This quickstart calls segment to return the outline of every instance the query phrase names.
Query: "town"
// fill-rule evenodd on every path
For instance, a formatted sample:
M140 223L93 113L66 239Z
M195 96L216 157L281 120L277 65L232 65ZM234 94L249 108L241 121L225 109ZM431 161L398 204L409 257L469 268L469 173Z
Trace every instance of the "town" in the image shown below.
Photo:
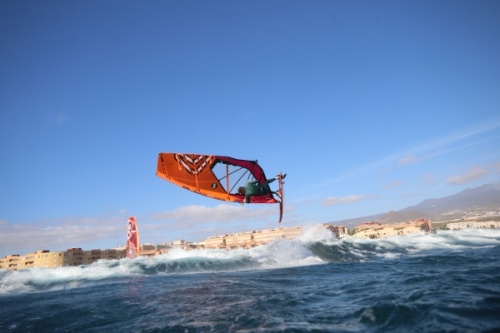
M305 227L298 226L294 227L283 227L215 236L210 237L201 242L187 242L183 240L177 240L171 243L157 244L144 244L140 246L140 256L156 256L166 253L172 249L178 248L186 250L203 249L221 249L230 250L240 248L246 249L267 244L280 239L286 239L291 240L297 238L303 231ZM18 270L36 267L51 268L70 266L88 265L99 260L114 260L126 258L126 247L120 247L115 249L97 250L83 250L79 248L72 248L62 251L39 250L33 253L23 255L13 254L0 258L0 269L7 270ZM351 237L373 239L402 236L413 234L427 234L432 233L436 230L431 221L423 219L416 219L411 221L387 224L382 224L378 222L365 222L350 230L344 227L326 223L319 226L328 230L339 240ZM466 220L440 224L439 229L458 230L469 228L494 229L500 228L500 222L492 219L487 221Z

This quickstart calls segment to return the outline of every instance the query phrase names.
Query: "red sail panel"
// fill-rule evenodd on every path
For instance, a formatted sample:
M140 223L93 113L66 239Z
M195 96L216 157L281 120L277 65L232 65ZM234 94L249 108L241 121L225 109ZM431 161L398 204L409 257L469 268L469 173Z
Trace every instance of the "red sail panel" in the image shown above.
M235 158L224 156L215 156L217 160L223 163L238 166L247 169L260 184L265 183L266 179L264 171L261 167L256 161L235 159Z
M126 257L129 258L135 258L140 255L139 240L139 235L137 221L135 217L129 217L127 224L127 236L126 253Z
M161 178L183 188L208 197L220 200L234 202L242 202L245 196L237 193L237 187L246 185L246 181L255 179L261 183L265 182L266 178L263 170L256 161L235 159L231 157L225 156L193 154L167 153L160 153L158 157L156 175ZM252 196L251 203L277 203L278 201L271 195L263 196ZM246 177L238 176L243 171L248 174ZM222 170L222 173L216 174L216 170Z

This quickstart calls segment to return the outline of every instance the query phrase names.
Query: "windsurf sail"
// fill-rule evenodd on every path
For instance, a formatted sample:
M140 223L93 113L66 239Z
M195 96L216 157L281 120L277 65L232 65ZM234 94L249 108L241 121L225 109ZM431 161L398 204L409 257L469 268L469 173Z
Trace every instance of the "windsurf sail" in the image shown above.
M128 258L135 258L140 255L139 240L139 236L137 220L135 217L129 217L127 224L127 233L126 256Z
M219 200L240 203L244 201L245 195L238 193L238 188L246 186L247 182L252 181L258 181L261 185L267 180L263 168L255 161L238 159L226 156L192 154L170 153L160 153L158 157L156 175L161 178L183 188L202 195ZM259 196L252 196L250 203L278 203L279 201L271 194Z

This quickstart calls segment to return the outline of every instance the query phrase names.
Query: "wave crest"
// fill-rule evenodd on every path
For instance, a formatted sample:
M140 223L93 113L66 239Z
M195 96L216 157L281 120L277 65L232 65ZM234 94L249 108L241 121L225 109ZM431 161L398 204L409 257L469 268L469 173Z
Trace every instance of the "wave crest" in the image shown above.
M294 240L279 240L272 243L250 249L222 250L189 250L175 249L165 254L154 257L140 257L135 259L105 260L99 261L87 266L52 268L54 269L34 268L17 271L0 271L0 295L7 294L65 289L105 283L115 283L119 278L138 277L166 274L199 274L219 272L257 270L307 266L332 263L351 263L400 258L402 256L430 256L471 249L500 246L500 230L483 230L473 229L457 231L441 231L435 234L425 235L415 235L382 239L361 239L349 237L338 241L328 232L313 227L306 228L303 234Z

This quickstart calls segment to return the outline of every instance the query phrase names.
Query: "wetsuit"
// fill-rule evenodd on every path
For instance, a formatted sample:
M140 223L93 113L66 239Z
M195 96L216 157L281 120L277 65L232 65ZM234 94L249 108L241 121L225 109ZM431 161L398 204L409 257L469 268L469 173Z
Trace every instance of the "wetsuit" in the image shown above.
M246 203L250 203L250 197L253 195L260 195L258 196L274 193L276 192L271 191L269 184L276 180L275 178L274 178L266 180L263 184L261 184L257 181L248 182L245 188L245 199Z

